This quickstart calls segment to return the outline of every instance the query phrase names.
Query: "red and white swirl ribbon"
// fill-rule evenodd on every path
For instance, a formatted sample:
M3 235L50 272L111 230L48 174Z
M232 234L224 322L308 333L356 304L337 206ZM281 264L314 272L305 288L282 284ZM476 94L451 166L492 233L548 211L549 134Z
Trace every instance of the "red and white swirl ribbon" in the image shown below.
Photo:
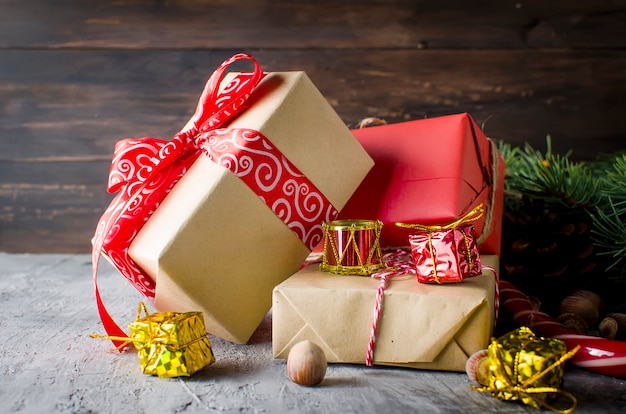
M540 336L557 338L566 342L568 350L580 345L580 349L572 358L570 362L578 367L601 374L622 378L626 378L626 341L620 341L586 335L581 335L557 322L547 314L534 309L527 295L523 293L514 285L507 281L500 281L500 288L502 304L511 314L513 319L517 324L528 327Z
M217 164L226 167L251 188L264 202L301 240L311 251L324 238L322 223L334 220L339 213L318 188L265 137L259 131L227 128L201 133L198 138L200 146L207 156Z
M147 298L155 298L155 282L128 256L128 249L134 238L169 192L196 159L203 153L235 174L246 183L285 224L311 249L323 239L322 222L334 220L338 213L326 197L269 140L258 131L240 128L220 128L229 120L244 109L247 99L264 75L258 63L248 54L240 53L223 62L210 77L203 91L194 115L185 127L170 141L150 137L123 139L116 144L109 176L108 191L118 193L99 220L92 243L92 269L97 307L105 329L109 336L126 336L113 320L104 306L97 286L97 273L101 253L105 252L116 268ZM249 59L254 65L254 72L238 74L221 92L219 86L226 70L233 62Z

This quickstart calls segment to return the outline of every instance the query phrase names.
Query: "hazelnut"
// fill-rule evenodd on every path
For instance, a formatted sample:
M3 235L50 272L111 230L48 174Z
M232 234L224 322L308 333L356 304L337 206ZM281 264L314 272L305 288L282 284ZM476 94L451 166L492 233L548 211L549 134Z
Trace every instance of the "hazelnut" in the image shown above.
M316 344L308 340L305 340L294 345L289 352L287 362L287 370L290 380L297 384L305 386L315 386L322 382L325 376L327 365L326 357L322 349Z
M602 320L599 326L599 335L605 338L610 339L622 340L626 338L626 314L622 313L610 313Z
M580 316L574 313L569 312L560 314L556 319L557 322L581 335L587 335L589 330L587 322Z
M618 328L618 324L615 318L611 317L605 317L600 323L598 328L599 334L602 338L613 339L617 336Z
M564 298L560 304L559 309L559 314L568 313L573 313L582 317L589 326L594 326L598 321L602 304L602 299L596 294L590 291L581 289L574 292L570 295Z

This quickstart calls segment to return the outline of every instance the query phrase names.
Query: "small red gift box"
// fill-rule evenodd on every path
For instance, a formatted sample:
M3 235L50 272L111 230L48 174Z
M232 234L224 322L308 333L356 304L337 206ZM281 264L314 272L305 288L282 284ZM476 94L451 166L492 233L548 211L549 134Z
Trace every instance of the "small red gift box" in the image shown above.
M338 219L370 218L382 221L384 225L380 242L382 248L408 245L408 237L412 231L392 225L397 222L431 225L446 224L463 216L480 204L485 205L486 213L475 225L478 246L481 253L499 255L501 246L501 222L503 205L504 163L495 146L484 134L468 114L459 114L353 130L353 134L376 163L339 215Z
M466 278L481 274L480 258L475 242L473 226L468 225L460 228L438 231L418 233L410 235L409 239L413 260L416 270L418 281L422 283L449 283L460 282Z
M409 236L409 240L413 262L415 266L418 281L424 283L435 283L439 284L460 282L464 279L481 274L480 256L477 247L473 223L481 218L485 212L483 206L479 205L463 217L445 226L426 226L419 224L396 223L397 226L417 230L417 232Z

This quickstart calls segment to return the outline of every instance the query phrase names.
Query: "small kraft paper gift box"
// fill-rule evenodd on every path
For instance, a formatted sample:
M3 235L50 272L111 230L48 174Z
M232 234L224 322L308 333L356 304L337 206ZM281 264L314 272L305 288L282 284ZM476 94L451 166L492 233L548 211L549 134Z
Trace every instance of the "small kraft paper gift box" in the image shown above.
M201 311L204 315L207 332L236 343L246 343L271 307L272 288L297 271L310 252L323 238L322 223L334 219L372 166L373 161L304 72L264 72L250 55L240 54L223 63L208 81L195 114L181 132L169 142L148 138L132 141L131 150L116 149L114 163L116 175L124 175L128 169L134 172L131 177L115 178L112 167L109 186L114 190L123 182L125 186L102 218L94 242L95 275L100 245L105 254L132 283L150 299L159 310L180 312ZM229 73L221 80L229 64L237 60L253 61L256 70L250 73ZM98 305L105 327L110 320L97 294ZM151 152L132 156L132 150L143 151L147 142L156 148ZM156 203L151 202L153 189L166 194ZM125 157L132 160L126 170L119 160ZM167 161L160 174L176 177L168 180L156 173ZM179 158L168 160L172 153Z
M500 255L502 213L503 209L504 163L494 143L487 138L469 115L463 113L452 115L352 130L354 135L374 160L375 164L340 214L339 219L367 218L381 220L385 226L381 236L381 248L407 246L411 230L394 226L396 222L430 225L446 224L463 216L482 203L486 210L484 216L474 224L480 253Z
M380 311L373 354L373 365L401 366L410 368L464 372L468 356L488 346L494 324L496 279L492 270L485 269L488 265L497 270L498 256L484 254L482 261L485 266L482 274L467 279L460 283L439 285L419 283L413 274L392 276L388 281ZM318 264L311 264L278 285L273 291L272 328L273 354L275 358L286 358L292 346L303 340L310 340L322 348L329 362L362 364L366 363L372 328L372 316L375 310L379 280L365 276L344 276L321 271Z

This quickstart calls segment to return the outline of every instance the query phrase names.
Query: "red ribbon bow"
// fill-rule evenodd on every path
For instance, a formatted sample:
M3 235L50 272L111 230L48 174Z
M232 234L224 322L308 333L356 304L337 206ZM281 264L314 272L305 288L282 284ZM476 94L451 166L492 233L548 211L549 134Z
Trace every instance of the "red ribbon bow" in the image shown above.
M99 221L93 241L92 261L96 300L100 317L109 336L127 336L115 323L103 305L97 285L97 271L100 254L104 250L118 270L148 298L155 297L155 282L128 256L128 250L134 238L168 193L202 152L216 163L228 169L252 189L279 218L311 249L320 241L323 234L321 222L335 220L337 211L317 187L261 133L252 129L224 127L225 123L244 109L247 99L264 75L258 64L250 55L240 53L222 63L207 82L194 115L185 127L170 142L154 138L131 138L120 141L116 146L109 177L109 192L119 192ZM227 66L239 60L250 60L255 64L254 72L238 75L222 90L218 89ZM118 346L123 343L113 341Z
M203 140L203 133L219 128L227 121L245 108L245 103L252 91L264 76L258 63L252 56L244 53L239 53L222 63L209 79L206 84L198 103L195 113L186 126L172 140L168 141L150 137L138 139L130 138L119 141L115 147L114 156L109 175L108 191L114 193L124 187L132 192L134 185L148 181L169 165L178 160L189 152L199 150ZM254 64L254 72L247 74L239 74L223 92L219 90L220 82L228 66L239 60L251 60ZM143 158L146 162L138 170L128 169L128 165Z
M150 137L123 139L116 144L109 175L108 192L119 192L98 222L92 245L92 270L97 308L104 327L109 336L127 337L125 333L114 321L104 306L97 284L97 275L100 256L104 246L110 243L116 244L117 248L110 251L109 258L126 278L130 280L147 297L154 298L154 282L128 257L127 248L135 236L165 196L204 149L200 148L207 139L206 132L215 130L244 109L246 101L264 75L257 61L249 54L239 53L224 61L215 71L207 82L198 103L195 113L185 127L170 141ZM220 91L219 86L226 70L234 61L249 60L255 65L252 73L239 74L227 87ZM125 225L119 222L122 218L133 221L133 225ZM114 341L117 347L124 342Z

